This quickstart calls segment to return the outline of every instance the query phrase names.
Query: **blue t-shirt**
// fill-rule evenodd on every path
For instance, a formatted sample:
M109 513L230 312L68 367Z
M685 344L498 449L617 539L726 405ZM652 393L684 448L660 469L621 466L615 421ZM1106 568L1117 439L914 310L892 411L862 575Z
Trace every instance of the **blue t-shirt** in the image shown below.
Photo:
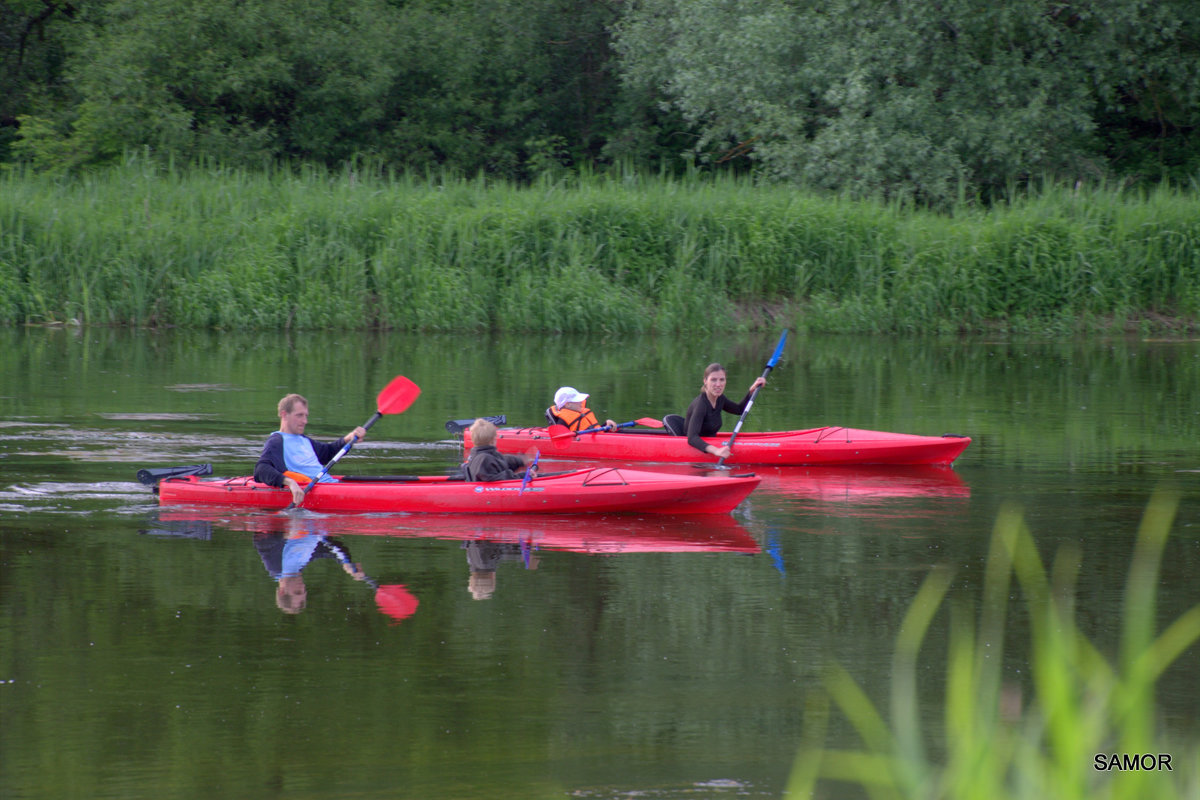
M283 451L285 463L288 470L305 475L311 479L315 479L321 474L323 467L314 450L310 439L302 435L284 433L276 431L283 439ZM324 475L320 482L332 482L336 480L328 475Z

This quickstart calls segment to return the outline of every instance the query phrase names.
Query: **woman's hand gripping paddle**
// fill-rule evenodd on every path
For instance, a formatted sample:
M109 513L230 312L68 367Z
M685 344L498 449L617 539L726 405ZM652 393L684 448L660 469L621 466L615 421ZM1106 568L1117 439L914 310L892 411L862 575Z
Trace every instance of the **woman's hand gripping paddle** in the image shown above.
M405 376L397 376L377 395L377 411L364 423L363 428L367 430L384 414L399 414L407 410L420 394L420 388ZM357 438L353 437L325 466L316 479L304 486L303 493L299 501L295 501L283 509L284 512L297 508L308 494L329 472L332 467L350 450Z
M745 420L748 416L760 389L756 389L751 395L744 410L739 418L731 435L726 445L731 451L735 440ZM761 377L765 380L767 376L779 360L785 347L787 332L785 328L780 338L776 348L767 363ZM716 464L715 468L727 468L722 465L726 457L721 457Z

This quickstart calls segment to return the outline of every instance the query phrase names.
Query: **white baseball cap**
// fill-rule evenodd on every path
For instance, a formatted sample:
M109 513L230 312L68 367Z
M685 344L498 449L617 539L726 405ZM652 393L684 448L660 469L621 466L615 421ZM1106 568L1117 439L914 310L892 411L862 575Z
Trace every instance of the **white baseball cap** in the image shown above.
M580 392L571 386L563 386L556 391L554 397L554 401L556 408L562 408L566 403L573 402L584 402L590 395Z

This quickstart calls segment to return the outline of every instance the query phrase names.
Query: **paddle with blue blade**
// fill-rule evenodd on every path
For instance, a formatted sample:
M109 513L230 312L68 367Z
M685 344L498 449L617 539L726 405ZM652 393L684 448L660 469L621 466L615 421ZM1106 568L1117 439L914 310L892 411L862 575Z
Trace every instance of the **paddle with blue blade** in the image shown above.
M755 389L751 395L726 445L732 451L734 442L753 406L758 393L760 389ZM761 377L765 380L768 375L778 362L781 357L785 347L787 335L787 331L785 328L772 355L767 362ZM714 467L724 469L724 463L726 457L722 457Z
M420 388L405 376L397 376L377 395L377 411L361 426L367 430L384 414L399 414L407 410L420 395ZM281 510L286 512L297 508L318 483L327 475L332 467L350 450L357 438L353 436L324 467L316 479L304 485L302 497Z
M576 432L571 430L565 425L557 424L547 429L551 442L569 437L598 432L607 430L607 426L601 425ZM639 419L616 424L617 429L639 425L652 428L661 428L665 425L661 420L653 418L639 418Z
M520 489L518 493L518 497L522 496L532 477L536 469L540 455L540 451L535 449L535 454L532 462L526 470L522 482Z

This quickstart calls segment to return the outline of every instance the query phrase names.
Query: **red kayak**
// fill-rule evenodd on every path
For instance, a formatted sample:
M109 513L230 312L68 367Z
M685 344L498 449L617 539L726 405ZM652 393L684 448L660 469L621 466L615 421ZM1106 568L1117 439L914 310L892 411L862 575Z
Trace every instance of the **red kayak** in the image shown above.
M737 465L830 466L863 465L950 465L971 443L970 437L955 435L931 436L885 432L830 426L805 430L777 432L739 432L726 464ZM595 460L614 460L626 462L715 463L717 459L690 446L685 437L669 435L661 431L601 432L550 436L546 427L529 428L500 428L495 445L500 452L521 454L539 447L544 457ZM705 438L706 442L720 446L728 443L729 433ZM465 449L471 447L470 431L463 431Z
M521 480L484 483L453 480L443 476L409 476L373 478L344 477L336 482L319 484L306 497L301 508L321 512L578 513L615 512L639 512L664 514L729 513L761 482L754 474L676 474L603 466L535 477L523 487ZM157 485L161 505L198 504L283 509L292 502L292 493L243 477L223 479L192 475L162 479Z

